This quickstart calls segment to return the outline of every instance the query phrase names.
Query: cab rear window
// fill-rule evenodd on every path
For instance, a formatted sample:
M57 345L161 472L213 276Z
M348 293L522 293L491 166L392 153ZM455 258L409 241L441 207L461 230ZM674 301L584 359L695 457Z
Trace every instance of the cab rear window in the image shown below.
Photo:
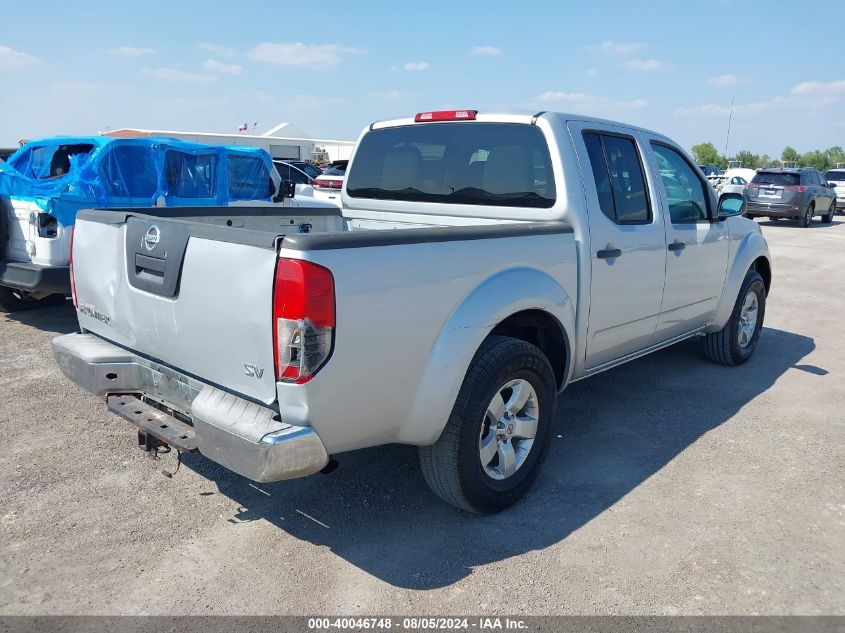
M551 207L555 201L555 189L550 158L545 139L537 127L524 124L462 123L425 124L375 130L363 136L347 179L347 194L354 198L415 201L460 204L543 208Z

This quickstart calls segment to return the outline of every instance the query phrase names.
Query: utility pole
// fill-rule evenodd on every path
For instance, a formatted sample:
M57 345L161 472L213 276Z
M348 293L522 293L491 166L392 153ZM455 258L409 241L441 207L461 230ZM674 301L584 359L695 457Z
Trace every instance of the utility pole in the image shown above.
M725 149L724 155L726 160L728 160L728 148L730 133L732 119L732 115L734 103L735 93L733 93L731 103L727 131Z

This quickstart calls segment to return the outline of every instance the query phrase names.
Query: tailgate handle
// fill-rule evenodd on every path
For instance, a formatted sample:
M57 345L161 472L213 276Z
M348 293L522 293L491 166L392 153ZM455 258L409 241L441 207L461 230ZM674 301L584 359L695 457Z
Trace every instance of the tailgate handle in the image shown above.
M136 254L135 260L136 270L136 274L145 273L150 273L156 276L163 277L165 272L166 263L165 259L156 258L140 254Z

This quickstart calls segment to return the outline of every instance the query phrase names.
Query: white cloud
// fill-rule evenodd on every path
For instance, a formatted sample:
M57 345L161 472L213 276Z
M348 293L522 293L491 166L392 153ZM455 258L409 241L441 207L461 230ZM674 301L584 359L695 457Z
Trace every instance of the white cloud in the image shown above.
M202 64L202 68L207 71L216 73L229 74L239 74L242 70L242 66L235 64L228 64L211 59L207 59Z
M32 65L38 61L35 57L24 52L18 51L6 46L0 46L0 68L11 69L24 68Z
M501 49L493 46L477 46L472 49L472 54L476 56L489 57L495 57L501 55Z
M615 101L607 97L593 95L577 92L547 91L537 97L536 102L547 105L554 104L562 104L569 108L572 108L580 112L594 114L609 113L644 108L648 105L648 101L641 99L622 101Z
M792 88L791 94L809 96L822 96L833 97L841 94L845 94L845 80L837 80L829 82L811 81L800 83Z
M195 84L210 83L216 81L217 77L213 75L202 73L195 73L178 69L168 68L145 68L142 73L149 77L166 81L170 81Z
M606 40L596 47L594 47L603 52L623 57L626 57L643 50L647 48L646 43L636 42L627 43L612 41L614 40Z
M235 56L235 51L230 48L209 43L200 43L199 48L215 55L219 57L231 58Z
M745 82L745 79L732 74L723 74L707 79L708 83L717 88L731 87Z
M430 68L430 63L422 61L424 62L409 62L404 64L403 68L407 71L424 71Z
M732 107L720 104L705 104L700 106L688 107L679 107L674 110L674 116L685 118L710 117L729 117ZM734 116L752 115L761 113L768 110L772 107L773 102L754 102L746 104L737 104L733 106L733 112ZM775 102L780 101L776 98Z
M669 64L653 59L644 60L638 59L632 59L622 63L623 67L639 72L646 71L650 71L664 69L669 67Z
M248 58L280 66L315 68L323 66L332 66L338 64L344 56L365 53L364 49L343 46L338 44L306 44L299 42L264 42L251 50L248 54Z
M153 48L142 47L122 46L123 47L113 48L108 51L112 54L130 57L142 57L152 55L156 52Z

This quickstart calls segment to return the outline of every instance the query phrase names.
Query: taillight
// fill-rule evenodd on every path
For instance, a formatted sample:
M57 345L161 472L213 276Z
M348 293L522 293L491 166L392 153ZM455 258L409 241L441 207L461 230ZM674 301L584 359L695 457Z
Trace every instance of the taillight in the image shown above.
M318 178L313 181L312 186L319 188L334 189L338 189L338 190L342 188L342 180L334 180L322 179Z
M73 257L74 227L72 226L69 228L70 232L70 243L69 266L70 281L72 294L72 300L75 307L78 308L78 302L75 284L73 261Z
M755 183L749 183L746 185L746 189L759 189L759 184Z
M335 304L333 276L327 268L305 261L281 258L278 262L276 270L273 302L274 356L277 378L284 382L304 383L310 380L327 361L332 349L335 324Z
M804 192L806 191L808 187L803 185L790 185L784 187L784 190L791 191L800 192Z
M458 120L475 120L478 112L477 110L451 110L447 111L442 111L422 112L415 115L415 122L449 121Z

